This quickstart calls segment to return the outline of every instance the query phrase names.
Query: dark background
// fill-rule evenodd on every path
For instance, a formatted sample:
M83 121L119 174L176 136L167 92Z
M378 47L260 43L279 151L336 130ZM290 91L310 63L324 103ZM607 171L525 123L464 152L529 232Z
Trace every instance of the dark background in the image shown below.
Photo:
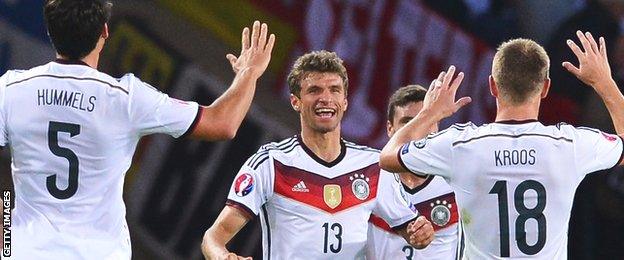
M234 141L207 143L155 135L143 139L135 155L133 166L126 176L125 198L133 244L133 259L200 259L201 237L223 207L228 189L239 167L261 144L282 139L298 132L298 119L288 105L285 77L294 58L308 50L325 49L336 51L346 62L350 77L349 110L343 124L343 134L347 139L380 148L386 140L384 115L388 94L406 83L426 84L442 69L453 63L467 75L460 94L473 96L474 103L443 123L443 127L455 122L472 121L479 124L491 120L496 106L486 87L494 50L504 40L519 37L531 38L545 46L551 58L552 91L543 103L541 120L546 123L565 121L572 124L592 126L613 133L613 127L601 101L591 90L566 73L559 64L566 59L575 62L564 43L565 39L575 39L574 30L583 29L606 38L613 72L619 83L624 75L624 40L622 33L624 0L563 0L551 1L529 0L434 0L316 1L268 0L199 1L136 0L132 1L114 1L111 34L102 57L100 70L117 77L130 72L174 97L209 104L226 89L233 76L224 54L240 50L240 31L257 19L267 22L278 38L270 68L260 81L254 105ZM577 191L570 226L569 259L624 259L624 174L620 167L612 171L588 175ZM26 69L49 61L55 57L46 35L41 12L42 0L0 0L0 75L9 69ZM255 220L243 230L228 247L235 252L260 258L260 228ZM0 185L3 190L11 189L10 154L6 148L0 158Z

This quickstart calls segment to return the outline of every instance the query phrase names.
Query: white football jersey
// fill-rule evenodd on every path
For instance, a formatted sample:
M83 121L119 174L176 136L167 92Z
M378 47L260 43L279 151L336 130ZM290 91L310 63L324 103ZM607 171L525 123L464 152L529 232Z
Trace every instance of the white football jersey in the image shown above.
M464 258L469 259L496 259L509 257L549 259L567 259L567 236L569 218L576 188L586 174L615 166L621 159L623 150L622 141L618 136L607 134L595 129L560 124L553 126L545 126L535 120L498 122L477 127L471 123L454 125L445 130L418 141L408 142L399 152L399 158L407 169L411 171L438 175L444 177L455 192L465 235L465 247Z
M177 137L190 130L201 110L196 103L188 103L172 99L130 74L117 80L84 64L56 61L25 71L9 71L0 78L0 145L9 147L12 155L12 172L15 188L15 207L12 220L12 256L16 259L129 259L131 254L129 236L125 218L125 207L122 197L124 175L129 168L137 143L142 136L154 133L164 133Z
M412 247L400 236L393 231L384 220L372 214L369 223L369 229L367 247L367 259L405 259L409 260L424 259L432 259L449 260L458 259L460 255L459 248L461 233L460 226L458 223L459 216L454 194L450 186L449 186L442 177L429 175L424 183L413 189L403 185L406 193L405 195L410 204L410 208L424 216L431 222L435 232L435 238L425 249L416 249Z
M406 200L402 197L399 183L393 174L381 170L378 165L379 151L367 147L341 141L342 148L339 157L332 162L325 162L312 153L297 136L278 143L272 143L264 146L243 165L236 177L229 194L227 205L238 208L252 216L260 214L263 233L263 259L364 259L369 216L373 213L381 217L394 228L402 228L418 216L409 207Z

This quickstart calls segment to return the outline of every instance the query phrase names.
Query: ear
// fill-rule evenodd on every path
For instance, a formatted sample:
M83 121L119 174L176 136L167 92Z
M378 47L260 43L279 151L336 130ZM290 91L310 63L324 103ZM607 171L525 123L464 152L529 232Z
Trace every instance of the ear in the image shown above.
M301 102L299 98L292 94L290 96L290 101L291 105L296 112L300 112L300 104Z
M498 98L499 95L498 88L491 74L489 77L488 83L489 81L489 87L491 95L497 98Z
M548 78L544 81L543 85L544 83L541 93L541 98L543 99L547 97L550 86L550 82L551 84L550 78Z
M344 102L344 107L343 105L344 109L343 111L346 111L348 106L348 100L346 96L345 95Z
M106 39L109 37L109 32L108 23L106 23L105 22L104 27L102 31L101 38Z
M394 128L391 121L389 120L387 120L387 133L388 137L392 137L392 136L394 133Z

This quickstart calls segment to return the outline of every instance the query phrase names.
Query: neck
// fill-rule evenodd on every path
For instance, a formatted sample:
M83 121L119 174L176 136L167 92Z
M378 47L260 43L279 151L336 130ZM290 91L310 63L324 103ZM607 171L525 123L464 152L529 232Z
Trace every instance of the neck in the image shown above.
M307 147L317 156L323 160L327 162L331 162L338 158L341 152L340 133L340 127L338 127L333 131L325 133L320 133L310 129L306 128L302 128L301 135L302 140Z
M85 63L92 68L97 69L99 60L99 52L96 52L95 50L79 60ZM67 60L71 60L70 59L57 53L56 56L57 59Z
M522 104L515 105L511 105L503 102L497 99L497 113L495 121L501 121L514 120L518 121L525 120L536 120L538 119L540 103L540 99L536 99L530 100Z
M403 173L399 173L401 181L404 185L411 189L414 189L424 183L426 179L418 177L411 173L407 172L401 172Z

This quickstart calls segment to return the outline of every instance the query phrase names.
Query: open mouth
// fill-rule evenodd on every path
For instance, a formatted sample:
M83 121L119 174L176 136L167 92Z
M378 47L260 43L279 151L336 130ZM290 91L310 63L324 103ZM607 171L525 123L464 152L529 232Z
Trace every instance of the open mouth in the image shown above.
M333 117L336 113L336 110L332 108L317 108L316 110L315 108L315 113L318 117L325 118L329 118Z

